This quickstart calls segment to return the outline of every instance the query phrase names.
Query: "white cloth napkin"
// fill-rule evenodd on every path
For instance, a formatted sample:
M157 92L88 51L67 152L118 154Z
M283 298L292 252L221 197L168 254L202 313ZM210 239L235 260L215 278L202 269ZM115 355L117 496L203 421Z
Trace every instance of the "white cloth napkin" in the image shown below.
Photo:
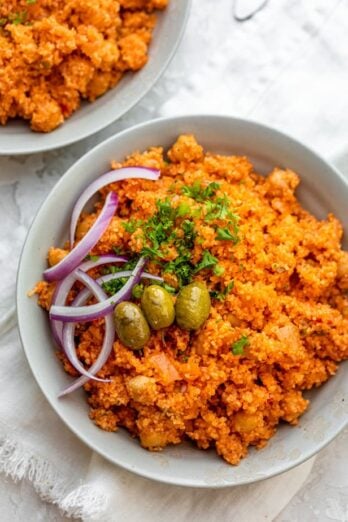
M9 158L0 159L0 267L1 271L0 334L0 469L14 480L30 480L40 498L57 505L65 516L105 522L127 520L134 522L235 520L272 520L298 490L310 471L312 460L281 476L253 485L216 491L205 491L166 486L137 477L110 464L84 446L69 432L46 402L33 379L21 349L14 317L14 290L16 267L20 249L35 208L64 170L60 168L63 154L71 163L85 150L116 130L149 117L182 113L202 112L230 114L257 119L276 126L309 144L328 157L339 151L347 151L348 106L347 93L348 80L346 35L348 31L348 7L346 2L321 0L302 2L295 0L270 0L265 8L249 21L239 24L233 20L231 0L194 0L192 12L184 40L169 70L153 92L121 122L83 143L59 152L15 161ZM248 0L251 9L260 4L262 0ZM40 520L34 514L26 520ZM348 162L341 160L341 168ZM44 166L51 171L46 175Z

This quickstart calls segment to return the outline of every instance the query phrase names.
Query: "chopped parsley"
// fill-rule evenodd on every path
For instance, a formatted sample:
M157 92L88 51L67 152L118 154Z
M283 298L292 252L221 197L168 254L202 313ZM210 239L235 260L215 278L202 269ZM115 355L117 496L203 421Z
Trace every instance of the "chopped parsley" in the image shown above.
M222 301L226 298L226 296L230 293L234 286L234 282L233 280L221 291L214 290L210 292L210 296L215 299Z
M183 194L199 202L203 202L213 197L216 193L216 192L220 187L220 183L213 182L204 187L198 182L200 181L195 181L192 186L184 185L181 189Z
M103 275L117 273L123 271L132 271L134 268L138 260L138 258L134 258L120 265L112 265L104 266L102 270Z
M238 235L238 228L235 232L237 233L232 233L227 227L223 228L219 226L216 230L216 235L217 239L221 240L225 240L232 241L236 244L239 240Z
M225 271L224 267L221 266L221 265L218 265L214 266L214 268L213 273L217 276L218 276L222 275Z
M179 217L183 217L191 214L191 208L189 204L185 202L181 202L177 209L177 216Z
M191 255L190 251L186 251L181 253L178 257L171 261L165 264L164 268L164 272L176 274L177 279L180 287L190 283L193 275L194 267L191 262Z
M194 222L189 220L184 220L181 225L182 229L184 233L185 237L184 236L185 247L188 248L192 249L194 245L194 241L197 235L195 231Z
M141 298L144 291L144 285L142 284L138 284L134 286L132 290L132 295L135 299L139 299Z
M215 200L211 199L205 202L206 215L205 218L208 222L215 219L225 219L229 218L232 219L236 219L236 215L230 211L230 201L225 194L224 196L216 198Z
M127 276L122 278L112 279L112 280L102 283L102 287L108 295L112 296L113 295L119 291L125 285L128 280Z
M15 14L9 16L9 21L11 21L13 25L17 25L25 23L27 19L27 15L28 15L27 11L20 11L22 12L13 13Z
M0 18L0 27L2 27L6 25L7 24L12 23L13 25L17 25L22 24L31 25L31 23L27 22L28 14L27 10L23 10L18 12L10 13L6 19L6 17ZM26 0L26 5L31 5L35 4L37 0Z
M171 198L156 201L156 212L146 220L134 218L123 222L124 229L130 234L136 234L138 239L142 241L142 247L140 255L157 264L163 272L171 273L176 276L179 288L191 282L195 273L205 269L212 269L215 275L220 276L224 273L224 268L218 264L218 259L208 250L203 250L201 260L195 265L192 260L192 251L195 245L203 244L204 238L198 235L195 222L198 216L207 223L216 220L225 222L208 224L216 231L216 238L220 240L232 241L236 244L239 240L238 235L238 216L230 211L231 203L226 195L221 196L217 194L220 184L216 182L210 182L207 186L196 180L192 185L182 185L180 189L182 194L192 199L197 203L193 207L189 202L183 201L176 207L172 206ZM215 293L218 299L223 297L225 290ZM175 258L169 261L165 258L169 253Z
M93 262L97 262L99 260L100 256L96 255L88 255L86 258L86 259L91 261Z
M164 282L160 284L162 285L161 286L168 292L174 294L176 293L176 289L170 285Z
M249 344L249 340L247 336L243 335L240 339L233 343L231 350L234 355L243 355L244 353L244 348L248 346Z
M201 260L198 264L195 269L195 272L208 268L212 268L218 263L218 259L214 256L207 250L206 249L203 253L202 259Z
M142 220L130 219L130 220L123 222L122 221L122 225L126 231L127 232L131 234L133 234L136 230L142 226Z

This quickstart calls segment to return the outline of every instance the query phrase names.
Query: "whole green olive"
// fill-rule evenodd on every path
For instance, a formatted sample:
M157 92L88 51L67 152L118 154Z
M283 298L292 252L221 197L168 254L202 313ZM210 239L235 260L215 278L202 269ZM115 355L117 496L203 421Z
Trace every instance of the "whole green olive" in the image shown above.
M175 314L173 300L170 294L163 288L157 285L151 285L146 287L141 298L141 306L147 320L150 325L155 331L169 326L174 322Z
M211 304L209 291L204 283L200 282L194 282L184 287L180 290L175 304L176 320L180 328L188 330L196 330L200 328L209 316L210 308Z
M114 312L114 321L117 334L122 343L126 346L134 350L139 350L147 343L150 337L150 328L140 308L132 302L124 301L116 306Z

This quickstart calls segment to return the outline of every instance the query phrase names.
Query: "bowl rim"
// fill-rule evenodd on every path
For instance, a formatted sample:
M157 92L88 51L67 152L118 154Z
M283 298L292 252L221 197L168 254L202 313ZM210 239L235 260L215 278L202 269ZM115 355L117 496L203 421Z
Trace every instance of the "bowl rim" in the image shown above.
M0 157L9 155L18 156L41 153L55 150L72 145L96 134L112 124L118 121L128 113L133 108L140 103L143 98L152 90L172 61L184 35L184 34L190 14L192 5L192 0L184 0L185 4L183 14L182 23L177 33L174 44L159 68L153 76L144 90L124 104L124 108L121 113L114 117L111 112L105 111L105 119L101 122L96 124L93 129L89 128L85 130L82 124L80 133L72 134L68 137L62 138L56 143L50 143L43 145L24 147L22 146L20 150L8 148L4 150L1 147L1 139L0 142ZM118 87L117 86L103 94L107 94ZM32 132L27 122L23 120L28 127L28 131ZM78 111L83 110L83 107L78 107ZM69 122L69 117L62 125ZM15 142L15 133L12 138ZM89 118L94 118L92 113ZM165 11L161 14L165 17ZM51 132L54 133L55 129ZM183 0L177 0L180 2Z
M341 421L338 420L330 435L314 445L312 450L307 450L297 458L282 464L281 469L277 469L265 475L254 478L246 478L241 480L236 484L230 484L222 481L217 484L208 484L204 482L194 483L189 479L163 478L157 473L144 470L141 466L135 467L115 461L101 448L96 449L93 442L61 415L53 401L46 394L44 385L39 379L35 368L31 363L29 353L23 333L22 326L22 309L20 287L20 276L25 267L23 263L24 253L30 243L32 231L39 216L44 209L50 206L50 198L53 193L75 169L81 163L92 157L97 150L101 149L115 139L129 135L136 130L145 130L149 127L162 123L168 123L197 120L220 121L231 120L236 124L247 124L266 132L270 132L288 141L301 150L308 152L327 167L329 167L342 182L348 191L348 181L338 169L311 148L289 135L279 130L251 119L239 118L230 116L207 114L202 114L161 117L137 124L111 136L94 147L78 159L61 177L51 190L37 211L28 230L26 238L21 251L18 266L16 284L16 310L18 327L20 339L25 356L34 378L45 398L63 423L85 444L93 451L104 457L110 463L142 477L175 486L192 487L202 489L218 489L241 486L262 481L284 473L305 462L322 450L348 425L348 416Z

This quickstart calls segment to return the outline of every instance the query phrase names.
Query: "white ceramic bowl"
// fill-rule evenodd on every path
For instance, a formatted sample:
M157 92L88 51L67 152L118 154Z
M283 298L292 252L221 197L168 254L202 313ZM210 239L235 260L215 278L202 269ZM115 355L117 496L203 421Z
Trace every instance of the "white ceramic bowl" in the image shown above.
M48 134L31 131L28 122L19 120L9 121L6 126L0 126L0 155L20 155L41 152L65 146L92 135L118 119L139 102L144 95L149 91L169 64L182 37L188 16L191 0L170 0L167 9L157 14L158 20L149 50L149 60L145 67L138 72L126 74L117 86L98 99L93 103L83 102L80 108L57 129Z
M42 276L47 250L50 245L60 245L67 237L69 216L74 202L85 186L94 178L108 169L111 159L121 159L135 149L142 150L153 145L170 146L180 133L194 133L207 150L215 152L245 154L251 157L261 172L268 172L274 165L290 167L300 174L302 181L299 191L299 197L305 207L318 217L323 217L331 210L343 223L347 233L348 227L347 214L348 184L338 172L312 151L285 135L259 124L227 117L205 116L191 116L151 121L137 126L112 137L89 152L70 168L54 188L42 206L30 230L23 251L19 269L17 293L18 320L22 342L33 373L41 389L56 412L73 432L89 446L112 462L143 476L171 484L200 487L218 487L251 483L285 471L309 458L329 442L344 428L348 420L348 387L348 363L342 363L337 375L319 389L309 393L311 405L296 428L281 424L276 435L262 451L252 450L237 468L227 464L212 451L199 450L188 444L167 448L161 453L151 453L141 448L137 440L132 439L126 431L120 430L115 434L100 430L89 420L85 394L81 391L58 401L57 394L71 379L65 374L55 355L46 313L37 306L34 299L29 299L26 294Z

